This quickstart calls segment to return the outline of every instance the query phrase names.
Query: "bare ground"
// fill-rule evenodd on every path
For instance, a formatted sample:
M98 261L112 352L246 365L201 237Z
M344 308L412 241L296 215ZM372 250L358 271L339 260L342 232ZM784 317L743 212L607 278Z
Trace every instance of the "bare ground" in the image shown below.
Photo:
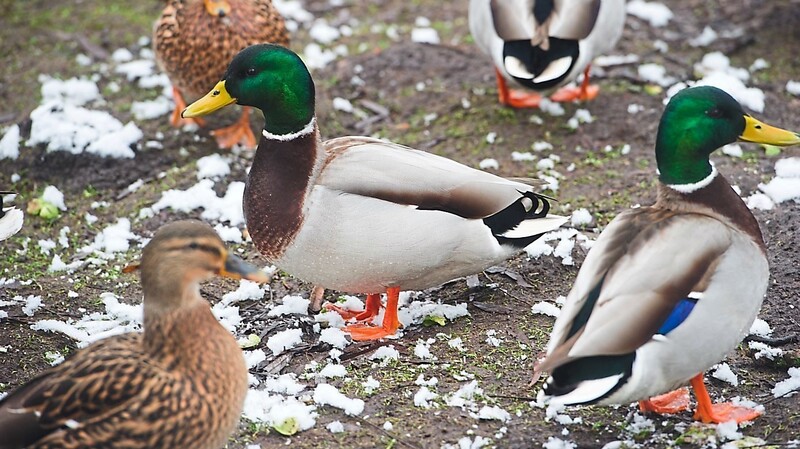
M316 72L318 115L324 138L350 134L375 134L476 166L484 157L498 159L500 175L536 176L535 164L511 161L511 151L528 151L535 140L552 142L562 174L556 211L566 213L583 206L593 213L595 223L583 233L594 237L622 208L654 201L654 140L663 94L651 95L633 65L613 67L598 81L604 90L596 101L586 105L566 105L565 117L552 117L537 111L513 111L497 105L493 71L487 59L471 43L466 22L466 2L347 2L339 8L319 0L306 3L306 8L336 26L356 19L353 35L342 39L351 54ZM266 447L349 448L395 447L436 448L471 434L489 437L498 448L540 447L550 436L571 440L581 447L599 447L614 440L631 440L645 447L701 447L715 430L690 425L690 413L655 419L655 430L633 428L634 408L586 407L565 412L583 422L563 426L545 418L544 410L529 406L538 389L528 386L535 356L545 344L553 319L529 312L534 303L567 294L584 254L576 247L576 266L563 266L557 258L528 259L521 255L504 266L525 281L521 282L501 273L482 273L479 288L469 289L462 279L425 294L448 303L468 302L471 317L440 326L408 328L402 340L392 342L402 355L399 361L383 368L366 358L379 344L351 344L343 357L350 379L336 383L346 394L366 399L366 411L359 417L345 416L340 410L321 406L316 427L288 438L244 421L228 447L238 448L254 442ZM66 194L70 209L53 223L28 217L23 232L0 246L3 276L24 281L0 287L0 299L41 294L46 307L30 319L17 308L6 308L11 317L0 321L0 379L0 391L9 391L48 366L45 351L74 352L74 342L59 334L35 332L28 327L35 319L81 317L78 308L99 309L98 294L110 290L134 303L141 297L137 279L119 273L121 266L137 257L136 249L109 266L59 277L45 272L51 257L38 254L36 240L53 237L64 225L71 228L74 249L119 217L131 217L137 234L148 236L163 223L188 216L165 211L146 220L134 220L140 208L154 203L166 188L185 188L195 183L195 159L218 151L204 130L200 141L168 128L165 119L139 123L147 136L164 131L164 150L142 150L134 160L109 160L84 155L46 154L43 148L24 148L19 161L1 161L0 186L11 186L10 174L20 173L18 206L38 196L46 185L55 184ZM800 99L788 95L783 86L800 72L796 51L800 46L800 8L796 1L722 1L677 0L668 3L676 16L666 28L656 29L631 17L616 54L637 53L647 62L662 63L674 77L691 80L693 66L707 51L722 50L738 67L747 67L760 56L772 64L749 83L766 91L767 107L761 119L788 129L800 129ZM135 48L138 36L147 35L161 5L154 2L71 0L57 3L0 1L6 14L1 29L0 121L21 124L24 132L30 125L27 115L38 104L39 72L62 77L93 74L93 70L74 64L77 53L91 54L98 63L117 47ZM800 343L784 344L785 357L775 361L759 359L743 344L726 359L741 381L737 387L712 378L709 382L713 398L744 396L765 405L765 414L742 432L776 446L800 438L800 401L795 397L772 399L771 386L786 377L787 367L800 366ZM798 335L800 274L799 204L788 202L770 211L754 211L768 244L772 278L761 316L770 323L777 338ZM417 375L439 377L438 392L454 392L462 371L472 374L484 390L484 400L513 414L511 422L478 421L459 408L443 406L428 410L413 406ZM752 146L743 158L714 157L719 171L747 194L772 177L775 158ZM280 371L301 373L306 362L325 360L327 348L308 344L284 357L270 358L254 370L257 375ZM262 302L242 303L245 330L266 336L290 326L310 326L306 317L266 320ZM410 29L417 16L428 17L443 39L440 47L410 43ZM708 23L719 32L743 29L742 35L717 40L708 48L693 48L686 43ZM109 109L124 121L130 118L129 105L140 93L125 87L117 94L104 93ZM309 287L285 274L272 284L274 299L288 292L307 294ZM432 348L437 362L424 364L412 353L418 339L437 338ZM368 120L332 110L332 98L342 97L368 112ZM588 109L597 120L572 130L563 125L579 106ZM202 290L213 303L236 285L218 280ZM397 25L401 38L398 42L369 31L372 24ZM251 155L237 156L229 180L242 180ZM382 383L374 396L365 395L359 384L370 374ZM461 336L466 352L453 351L442 341ZM302 29L295 35L292 47L300 51L310 39ZM332 435L324 425L340 419L347 432ZM148 183L130 196L121 192L140 177ZM668 42L670 50L665 55L652 50L655 38ZM489 329L505 341L497 348L485 343ZM262 263L253 246L244 244L246 257ZM92 201L111 201L111 209L90 209ZM101 220L88 226L82 216L89 210ZM626 111L632 102L645 107L635 116ZM24 238L30 238L32 250L19 255ZM542 117L544 125L531 124L531 115ZM498 133L493 145L485 140L489 132ZM619 152L624 143L632 146L629 155ZM67 299L67 290L79 292L79 298ZM781 156L797 155L797 149L788 149ZM392 431L382 428L385 421L393 423ZM364 85L350 83L356 74Z

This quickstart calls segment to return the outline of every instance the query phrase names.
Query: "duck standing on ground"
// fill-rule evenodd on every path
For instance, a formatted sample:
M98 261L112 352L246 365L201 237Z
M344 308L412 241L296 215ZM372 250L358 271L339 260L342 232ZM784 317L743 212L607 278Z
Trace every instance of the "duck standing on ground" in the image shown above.
M0 449L31 448L183 448L216 449L222 447L238 422L248 387L246 364L236 340L214 317L207 301L200 296L199 283L215 275L265 282L269 280L267 275L228 253L220 238L208 225L194 220L163 225L143 250L141 264L127 270L140 269L144 296L144 333L130 333L103 339L77 352L61 364L46 371L0 400Z
M590 100L597 96L600 88L589 84L590 65L594 58L612 49L622 34L626 13L624 0L469 0L469 24L471 33L476 43L494 62L500 103L516 108L534 108L539 106L542 93L547 93L576 79L581 72L585 75L579 88L562 88L550 98L555 101ZM524 91L508 89L507 82L524 89Z
M0 241L5 240L19 232L23 224L24 216L22 211L13 206L8 207L4 207L3 202L3 197L6 195L14 195L16 192L6 191L0 191Z
M277 45L258 45L247 48L234 58L224 76L211 92L184 110L184 118L206 114L234 102L259 108L265 113L264 131L248 176L244 197L244 210L248 229L257 248L275 265L300 279L344 292L367 293L366 310L355 318L361 321L372 320L381 308L380 294L386 291L388 298L383 323L379 328L357 325L346 328L356 340L369 340L394 335L399 326L397 311L400 289L423 290L461 276L476 273L515 254L542 235L560 226L566 219L548 214L549 199L535 193L529 184L503 178L459 164L455 161L386 141L365 137L343 137L321 142L315 116L315 90L313 80L302 60L293 52Z
M177 127L186 123L179 115L186 106L183 96L195 99L203 95L209 86L217 82L224 73L228 63L239 51L250 45L267 42L288 45L289 40L284 21L270 0L169 0L154 28L153 46L158 64L167 74L173 86L173 96L176 105L171 118L172 125ZM256 140L249 123L249 109L245 106L238 121L231 126L212 131L220 148L230 148L238 142L249 148L256 147ZM195 120L198 125L203 125L203 121Z
M542 371L551 372L542 390L547 401L564 404L625 404L638 400L643 411L673 413L688 408L688 391L684 389L653 397L690 382L698 402L694 418L705 422L745 421L753 419L760 413L745 407L727 403L711 404L701 373L719 361L742 340L758 313L768 284L769 272L765 246L757 221L745 204L708 159L715 150L736 140L784 146L800 143L800 135L764 124L747 114L731 96L715 87L695 87L678 92L669 102L660 121L655 150L659 173L658 198L654 206L626 210L617 216L602 233L587 256L553 330L545 359L537 366L535 376Z

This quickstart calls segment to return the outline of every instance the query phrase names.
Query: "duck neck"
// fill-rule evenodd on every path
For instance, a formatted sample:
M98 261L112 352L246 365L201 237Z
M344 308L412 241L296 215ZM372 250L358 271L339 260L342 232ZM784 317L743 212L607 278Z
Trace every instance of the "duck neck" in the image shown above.
M199 286L195 284L185 289L180 302L161 300L149 296L145 291L144 310L144 328L143 337L144 351L170 369L189 371L200 369L204 357L211 357L210 352L224 356L225 346L236 345L235 339L217 322L211 311L209 304L199 295Z
M723 218L726 223L748 234L757 245L766 253L766 247L757 221L746 205L723 176L714 171L706 185L697 188L681 190L674 185L668 185L662 182L658 185L658 196L656 207L687 212L700 213L718 218Z
M287 133L277 134L265 128L254 157L253 164L247 178L244 196L244 213L248 230L256 246L262 254L271 261L279 259L288 245L293 241L304 220L304 204L320 168L324 161L325 154L320 144L316 121L313 117L300 129Z

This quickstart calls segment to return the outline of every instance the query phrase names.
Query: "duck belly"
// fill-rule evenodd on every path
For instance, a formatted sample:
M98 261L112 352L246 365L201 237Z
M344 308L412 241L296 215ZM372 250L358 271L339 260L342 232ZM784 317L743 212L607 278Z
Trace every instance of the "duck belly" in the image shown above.
M686 384L691 378L721 361L730 351L734 349L748 332L760 308L767 287L769 274L767 261L762 251L753 241L746 237L737 236L734 243L722 258L709 286L686 319L677 327L666 335L658 335L637 350L631 375L627 382L614 393L598 403L605 404L626 403L651 397L674 389Z
M509 246L501 246L481 220L466 219L453 214L435 210L422 210L373 198L316 188L314 193L309 197L307 210L313 210L312 214L306 216L301 229L282 257L274 262L280 268L301 279L328 288L351 293L380 293L393 286L406 290L420 290L436 286L455 278L478 272L509 257L518 250Z

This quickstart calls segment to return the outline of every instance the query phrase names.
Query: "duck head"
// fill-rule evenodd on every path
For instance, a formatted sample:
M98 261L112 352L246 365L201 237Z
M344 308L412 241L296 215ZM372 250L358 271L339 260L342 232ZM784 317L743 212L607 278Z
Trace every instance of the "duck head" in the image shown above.
M222 241L214 230L206 224L198 221L188 220L168 224L161 227L143 250L141 262L127 267L125 273L140 269L146 309L159 308L171 309L180 307L200 298L199 289L200 283L216 275L238 279L246 279L258 282L269 282L270 278L267 274L229 253Z
M676 185L697 183L711 175L712 169L709 159L710 154L722 146L739 141L785 146L800 143L800 134L768 125L747 114L736 100L724 91L709 85L682 90L671 99L666 107L661 119L656 140L656 155L660 180L665 184Z
M279 135L292 133L301 130L313 119L315 104L314 100L315 92L314 84L308 69L297 54L282 46L270 44L261 44L248 47L236 55L228 67L222 80L205 96L188 106L181 114L184 118L196 117L208 114L232 103L258 108L264 113L265 119L264 129L270 133Z

